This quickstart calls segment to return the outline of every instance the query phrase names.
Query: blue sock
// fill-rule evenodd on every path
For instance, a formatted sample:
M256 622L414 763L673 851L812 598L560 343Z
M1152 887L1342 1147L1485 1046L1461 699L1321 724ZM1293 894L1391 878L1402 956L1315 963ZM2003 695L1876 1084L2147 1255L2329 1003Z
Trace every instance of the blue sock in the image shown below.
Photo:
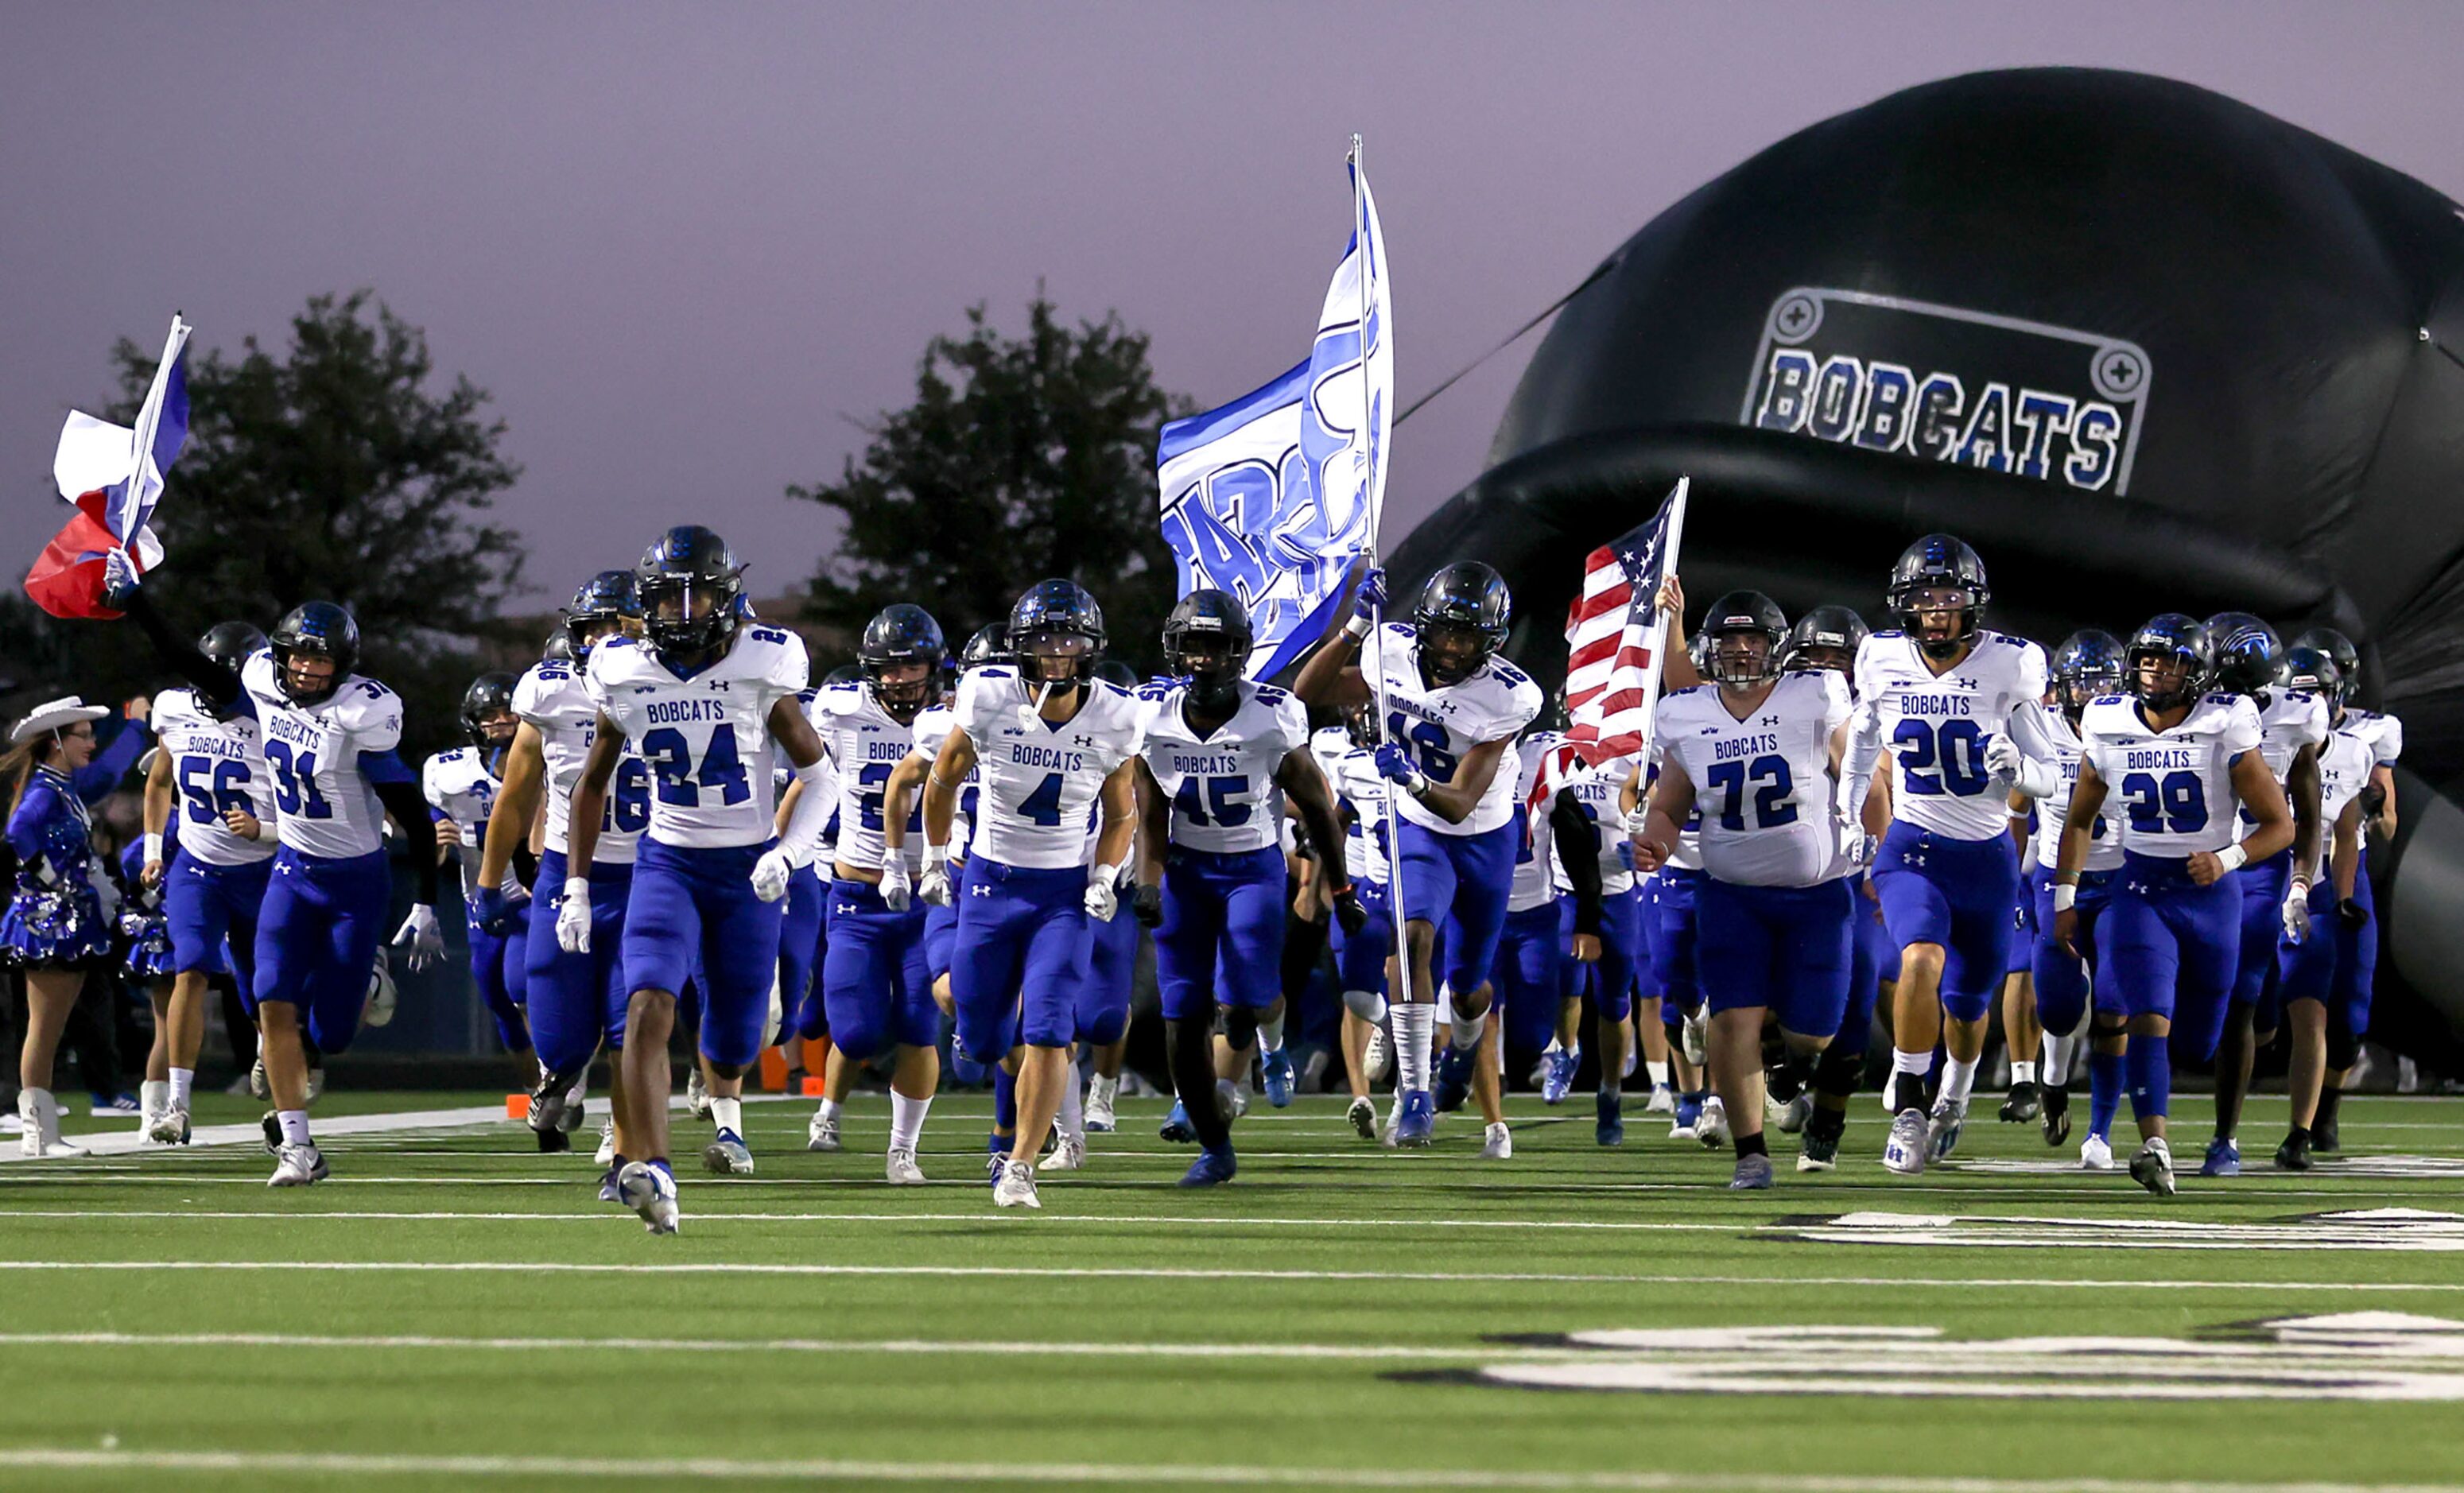
M2143 1119L2167 1116L2170 1091L2169 1037L2133 1034L2126 1058L2130 1096L2134 1118Z
M1017 1125L1016 1078L1009 1073L997 1067L994 1070L994 1130L1002 1134L1015 1132Z
M2107 1053L2092 1048L2089 1063L2091 1103L2088 1131L2092 1135L2108 1139L2122 1098L2126 1059L2123 1055ZM2134 1038L2131 1043L2134 1050L2141 1039Z
M668 1159L662 1157L650 1160L648 1165L668 1175L672 1181L672 1173L671 1165Z

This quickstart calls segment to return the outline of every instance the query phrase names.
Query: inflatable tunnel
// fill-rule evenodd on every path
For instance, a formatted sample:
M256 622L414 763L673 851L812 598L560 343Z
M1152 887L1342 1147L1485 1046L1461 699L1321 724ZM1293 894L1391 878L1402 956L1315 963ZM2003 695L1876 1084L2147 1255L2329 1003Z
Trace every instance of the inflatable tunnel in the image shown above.
M2193 85L2127 73L2053 68L1969 75L1896 94L1783 140L1667 209L1618 248L1567 304L1536 350L1499 427L1484 473L1415 529L1392 559L1399 582L1469 555L1497 563L1517 596L1513 656L1547 680L1563 671L1562 622L1587 552L1640 521L1681 473L1694 479L1682 567L1696 602L1741 583L1770 591L1789 611L1845 602L1879 624L1885 571L1906 541L1936 528L1969 538L1992 573L1991 625L2048 642L2088 624L2124 634L2154 611L2253 610L2290 631L2325 622L2352 635L2365 659L2363 699L2406 718L2399 837L2371 850L2385 925L2376 1036L2462 1072L2464 1016L2464 213L2429 187L2294 125Z

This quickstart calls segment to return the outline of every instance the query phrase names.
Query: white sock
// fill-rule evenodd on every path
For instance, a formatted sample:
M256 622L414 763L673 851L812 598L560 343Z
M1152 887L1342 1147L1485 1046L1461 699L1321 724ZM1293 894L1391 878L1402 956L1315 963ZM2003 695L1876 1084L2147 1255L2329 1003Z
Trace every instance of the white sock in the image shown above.
M843 1108L840 1102L825 1098L818 1103L815 1118L825 1120L836 1120L842 1115Z
M1244 1086L1237 1084L1231 1080L1219 1078L1217 1085L1219 1110L1228 1121L1234 1113L1236 1107L1235 1099Z
M2041 1066L2047 1084L2058 1087L2067 1085L2071 1057L2072 1038L2047 1031L2042 1034L2040 1048L2042 1058Z
M1974 1060L1962 1061L1946 1055L1940 1092L1940 1097L1943 1101L1955 1104L1969 1100L1978 1069L1978 1062Z
M1286 1018L1279 1016L1270 1020L1261 1018L1257 1024L1258 1039L1263 1052L1272 1052L1281 1050L1285 1044Z
M2033 1061L2013 1061L2011 1065L2011 1081L2013 1085L2035 1083L2036 1065Z
M1450 1004L1448 1008L1450 1043L1457 1048L1472 1048L1479 1044L1485 1033L1486 1010L1466 1018Z
M1342 993L1342 1000L1347 1009L1370 1025L1376 1025L1385 1021L1389 1009L1387 1000L1380 992L1360 990L1347 990Z
M1432 1003L1396 1005L1391 1008L1397 1029L1396 1054L1399 1091L1426 1090L1430 1086L1436 1015L1436 1008Z
M892 1126L889 1150L893 1151L913 1151L918 1143L920 1132L932 1103L932 1098L911 1098L893 1089L891 1093Z
M141 1109L143 1114L150 1116L160 1114L167 1109L170 1084L166 1081L145 1080L141 1083Z
M1066 1074L1055 1123L1064 1135L1084 1137L1084 1094L1072 1072Z
M1117 1096L1120 1081L1118 1077L1108 1077L1098 1074L1089 1077L1087 1091L1089 1097L1100 1095L1108 1099Z
M714 1097L711 1102L713 1122L717 1130L733 1133L740 1137L742 1132L741 1098L725 1098Z
M1246 1075L1232 1082L1231 1087L1242 1104L1245 1106L1253 1092L1250 1081Z
M577 1113L582 1112L584 1106L588 1085L588 1071L586 1065L581 1074L567 1090L565 1098L567 1106Z
M194 1070L190 1068L172 1067L169 1071L168 1088L170 1107L186 1109L190 1107L194 1081Z
M283 1144L287 1146L303 1146L312 1144L307 1111L303 1109L278 1110L277 1119Z
M1670 1063L1663 1061L1646 1061L1644 1065L1652 1086L1656 1088L1665 1088L1671 1087Z
M1932 1065L1932 1055L1929 1050L1913 1052L1894 1047L1893 1056L1893 1073L1913 1075L1921 1078L1929 1072Z
M1544 1050L1544 1056L1551 1056L1565 1049L1560 1039L1552 1035Z

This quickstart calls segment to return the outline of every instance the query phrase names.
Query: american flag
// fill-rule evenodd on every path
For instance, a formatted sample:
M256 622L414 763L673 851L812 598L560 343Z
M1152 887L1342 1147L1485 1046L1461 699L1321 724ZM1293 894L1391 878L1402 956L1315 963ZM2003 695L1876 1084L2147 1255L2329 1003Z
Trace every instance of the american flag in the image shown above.
M1638 755L1647 748L1661 670L1657 598L1663 582L1675 571L1689 480L1682 478L1650 519L1587 557L1582 591L1571 606L1565 633L1571 650L1567 674L1568 741L1593 761Z

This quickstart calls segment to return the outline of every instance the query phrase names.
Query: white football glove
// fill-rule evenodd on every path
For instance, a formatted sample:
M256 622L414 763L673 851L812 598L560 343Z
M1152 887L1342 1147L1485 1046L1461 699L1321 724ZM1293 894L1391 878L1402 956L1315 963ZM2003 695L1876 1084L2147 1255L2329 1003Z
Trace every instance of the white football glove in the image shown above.
M893 851L886 853L880 868L879 893L886 908L894 912L904 912L911 907L913 895L913 884L902 854Z
M2302 942L2308 933L2310 917L2307 902L2309 890L2308 884L2297 881L2291 884L2281 907L2282 923L2286 941L2295 944Z
M590 952L592 914L587 877L568 877L559 905L555 930L559 946L567 954L585 954Z
M416 903L391 941L393 947L407 950L408 967L416 974L443 957L445 947L440 922L432 905Z
M2014 781L2021 771L2023 757L2015 742L2008 735L1996 734L1987 738L1983 756L1984 764L1991 777Z
M946 846L928 845L920 877L915 886L915 894L928 904L947 909L953 905L954 893L950 876Z
M751 883L757 898L765 903L778 901L785 895L792 875L796 867L792 859L784 849L774 847L763 854L757 862L751 874Z
M1089 868L1088 885L1085 896L1085 906L1089 916L1100 921L1111 922L1118 909L1118 889L1121 867L1100 864Z

